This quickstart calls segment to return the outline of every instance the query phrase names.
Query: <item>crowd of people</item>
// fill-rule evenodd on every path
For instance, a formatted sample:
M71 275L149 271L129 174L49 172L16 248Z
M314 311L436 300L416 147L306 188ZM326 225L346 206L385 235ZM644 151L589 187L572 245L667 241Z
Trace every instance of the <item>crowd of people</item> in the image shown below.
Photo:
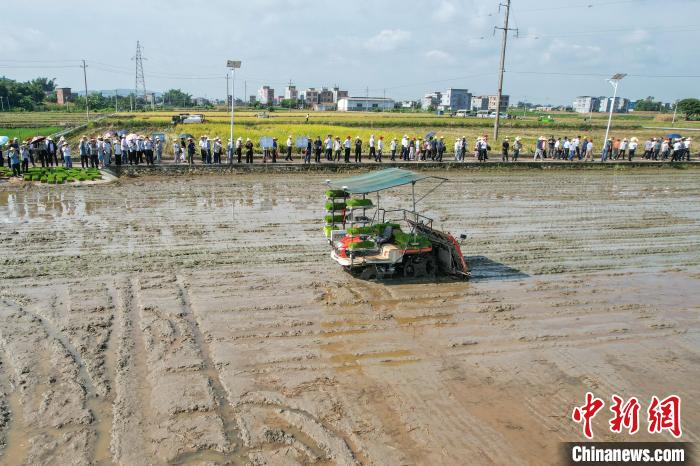
M282 145L276 138L269 138L263 146L262 163L275 163L284 155L283 162L293 162L295 152L304 164L327 162L344 163L362 163L364 153L370 161L379 163L387 159L391 161L427 161L442 162L448 148L444 136L429 135L424 139L404 135L401 139L394 138L387 142L383 136L370 135L366 145L360 136L340 138L329 134L325 137L293 139L291 134ZM162 162L165 142L160 136L116 135L107 134L103 137L81 137L76 148L81 167L103 168L112 165L154 165ZM193 137L174 139L172 146L174 164L194 164L198 154L202 164L253 164L255 148L252 139L240 137L224 146L221 139L201 136L196 144ZM666 138L658 137L648 138L641 146L637 137L625 138L609 138L600 150L600 161L623 160L632 161L636 156L648 160L675 161L691 161L691 137ZM67 168L73 167L71 147L63 136L56 142L50 136L21 143L15 138L7 143L4 156L0 145L0 167L6 162L16 176L26 172L30 166L52 167L61 165ZM597 159L593 138L580 136L557 138L540 136L533 148L533 160L590 161ZM475 161L486 162L492 149L487 135L481 135L471 145L466 137L457 137L450 148L455 161L464 162L472 153ZM508 138L502 139L501 146L501 162L517 162L525 150L520 136L512 141Z

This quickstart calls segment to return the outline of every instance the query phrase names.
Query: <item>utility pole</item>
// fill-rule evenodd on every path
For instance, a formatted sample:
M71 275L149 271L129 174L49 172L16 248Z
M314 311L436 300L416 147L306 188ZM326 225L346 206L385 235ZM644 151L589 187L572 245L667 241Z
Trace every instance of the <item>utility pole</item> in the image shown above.
M233 158L232 154L235 146L234 141L234 100L233 95L235 92L235 69L239 69L241 66L241 60L227 60L227 67L231 70L232 90L231 109L230 130L230 138L231 162L232 164Z
M674 104L674 110L672 122L672 128L675 128L675 123L677 112L677 106L678 100L676 100Z
M366 96L365 107L365 111L369 111L369 89L370 88L366 87Z
M609 104L609 114L607 126L604 140L602 145L603 149L607 143L611 124L612 116L616 102L616 96L619 83L626 75L625 73L615 73L608 81L612 86L614 90L612 100Z
M119 112L118 111L118 90L115 89L115 113Z
M511 0L506 0L506 4L499 4L499 10L501 5L505 7L505 12L504 25L502 28L494 27L494 33L496 29L502 29L503 33L500 60L499 78L496 105L496 115L494 125L494 144L498 138L500 119L500 110L502 97L503 83L507 39L509 28L508 29L509 19L509 15Z
M82 60L82 65L84 77L85 94L86 102L86 118L88 123L90 118L89 113L88 84L87 86L86 70L87 66L85 60Z

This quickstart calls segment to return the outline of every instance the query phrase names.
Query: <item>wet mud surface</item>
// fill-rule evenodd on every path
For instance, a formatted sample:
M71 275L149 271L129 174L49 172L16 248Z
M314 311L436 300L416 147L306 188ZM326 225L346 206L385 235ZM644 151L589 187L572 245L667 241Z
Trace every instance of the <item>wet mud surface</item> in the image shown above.
M364 282L348 276L330 260L322 232L324 174L208 176L133 179L92 187L0 187L0 454L2 464L548 464L559 463L559 442L581 440L580 427L569 418L588 390L608 401L613 393L645 399L674 393L683 397L683 439L696 442L700 433L700 345L698 315L700 298L700 185L695 172L638 172L450 173L450 182L421 204L441 229L469 235L463 250L473 270L472 281ZM389 207L410 206L410 187L381 194L380 203ZM626 439L609 433L606 413L595 419L596 440ZM634 440L671 440L670 436L639 432Z

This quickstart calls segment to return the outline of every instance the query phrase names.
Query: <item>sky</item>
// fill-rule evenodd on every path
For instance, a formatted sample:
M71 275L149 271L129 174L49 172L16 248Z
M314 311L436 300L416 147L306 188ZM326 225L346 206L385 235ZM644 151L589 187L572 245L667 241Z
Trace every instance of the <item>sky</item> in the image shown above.
M0 75L23 81L39 76L56 78L57 84L78 90L84 88L80 60L86 59L89 90L133 89L135 81L134 57L137 39L143 47L146 88L158 92L177 87L196 96L224 99L226 92L226 59L242 60L242 68L235 73L235 96L252 95L265 83L281 96L289 80L299 88L339 85L354 95L387 96L398 100L419 98L427 92L449 88L466 88L476 95L496 93L502 32L504 8L499 12L499 0L353 0L344 2L324 0L136 0L104 1L6 0L2 15L5 26L0 37ZM700 55L692 43L700 31L700 0L512 0L509 32L503 91L511 96L511 102L570 104L577 95L610 95L611 87L605 78L619 72L629 74L620 85L619 95L636 100L650 95L668 103L683 97L699 97Z

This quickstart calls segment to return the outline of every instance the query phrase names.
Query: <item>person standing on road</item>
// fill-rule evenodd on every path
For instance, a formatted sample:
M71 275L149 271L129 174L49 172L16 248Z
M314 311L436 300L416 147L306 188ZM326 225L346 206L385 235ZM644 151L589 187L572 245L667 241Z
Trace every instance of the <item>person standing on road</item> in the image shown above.
M553 159L555 156L555 151L556 141L553 135L550 135L550 137L547 142L548 146L548 156Z
M333 151L333 141L332 137L329 133L324 141L325 155L325 157L327 161L332 161Z
M513 155L512 160L513 162L517 162L518 157L522 148L521 138L518 136L517 138L516 136L513 146Z
M86 136L82 136L79 145L78 150L79 148L79 154L81 162L81 168L87 168L89 164L89 150L87 138Z
M409 160L409 142L408 135L405 134L402 139L401 142L401 159L405 161Z
M121 166L122 160L122 147L121 142L118 137L117 139L116 137L116 141L113 142L113 148L115 163L116 165Z
M250 138L246 138L245 148L246 150L246 164L253 164L254 150L253 151L254 146Z
M292 148L293 144L292 137L293 136L289 135L286 141L286 152L285 161L292 161Z
M535 153L532 161L536 161L539 157L540 161L543 161L543 153L544 149L545 139L543 136L540 136L536 142Z
M661 139L662 138L653 138L653 142L652 157L654 161L658 160L658 157L661 151L662 144Z
M680 161L682 156L682 144L680 139L676 139L673 145L672 161Z
M235 151L238 165L242 163L242 154L243 144L242 137L238 137L235 144Z
M593 159L593 146L592 137L591 139L587 141L586 145L585 158L586 161L592 161Z
M196 147L193 138L189 137L191 138L188 138L187 149L187 161L190 166L194 166L194 158Z
M14 146L10 146L8 150L8 162L12 170L13 176L17 177L21 176L21 165L19 152L15 148Z
M684 144L684 150L686 157L686 161L690 162L691 156L691 146L692 138L689 137L685 139Z
M508 162L508 156L509 156L508 152L510 147L509 138L505 138L502 143L502 162Z
M647 139L644 144L644 158L648 160L652 159L653 149L653 143L652 138L647 138Z
M47 137L47 149L48 157L52 165L58 166L57 152L57 148L56 144L50 136L48 139Z
M357 136L355 142L355 163L361 163L362 161L362 142L359 136Z
M344 142L344 159L345 163L350 163L351 141L351 137L349 136L348 135Z
M601 163L602 163L606 162L610 153L612 145L612 139L607 139L609 140L605 141L603 149L601 153Z
M444 140L444 136L440 136L438 140L437 141L437 156L436 160L439 162L442 162L443 156L446 148L445 145Z
M628 142L627 138L624 138L621 142L619 147L619 151L618 156L624 160L628 146Z
M382 157L384 146L384 137L380 136L377 143L377 154L375 160L377 162L382 162Z
M98 147L96 139L94 137L90 139L89 148L89 160L91 168L96 168L98 165Z
M26 173L28 171L30 159L30 152L28 147L25 143L20 146L20 153L22 161L21 163L22 167L22 173Z
M323 143L319 135L314 141L314 162L317 163L321 163L321 155L323 148Z
M151 139L147 135L144 141L143 151L145 156L147 166L148 165L153 165L154 163L153 152L153 145Z
M390 159L391 161L395 161L396 154L397 148L397 141L394 137L390 143L390 153L391 151Z
M110 138L105 138L104 143L105 166L107 166L111 165L112 153L113 151L112 142Z
M220 165L221 163L221 156L223 149L222 142L221 144L221 140L218 136L214 141L213 148L213 163L216 164Z
M454 149L454 160L458 162L460 159L462 152L461 142L460 138L455 138ZM481 138L477 139L477 145L478 143L480 139Z
M333 159L335 163L339 163L341 160L341 150L342 146L341 141L339 136L336 136L333 141L333 149L334 155Z
M63 159L64 167L67 168L72 168L71 150L69 145L68 143L64 141L62 146L61 147L61 151L63 155Z
M181 147L178 141L174 139L173 144L173 149L174 163L178 165L181 157Z
M372 159L376 160L376 159L375 138L373 134L369 137L368 143L369 151L369 158Z
M126 136L121 136L118 142L118 143L121 147L122 161L122 165L127 165L129 162L129 146L128 142L125 137Z
M160 136L156 136L155 143L155 159L156 163L160 164L162 160L163 150L163 145L164 141L161 141Z
M631 162L633 157L634 157L638 144L638 140L636 137L632 137L628 145L628 161Z

